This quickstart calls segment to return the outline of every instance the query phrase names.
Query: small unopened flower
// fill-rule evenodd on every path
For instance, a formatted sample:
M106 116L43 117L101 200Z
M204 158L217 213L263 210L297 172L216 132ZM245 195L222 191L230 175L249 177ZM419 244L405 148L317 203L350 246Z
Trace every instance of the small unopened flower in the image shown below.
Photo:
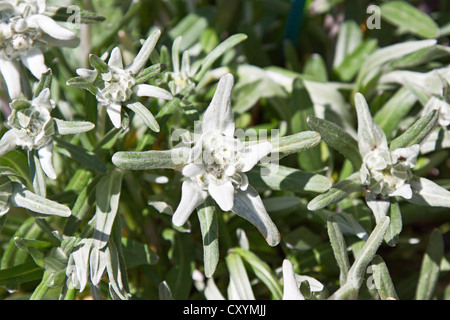
M195 83L193 80L194 74L195 76L196 68L191 68L190 57L190 51L188 50L184 51L182 55L181 64L180 63L180 54L179 49L182 38L181 35L174 40L172 50L172 64L173 70L165 73L167 82L171 92L174 96L179 94L186 95L193 89L195 88Z
M12 112L7 121L7 125L11 128L3 136L0 141L0 157L12 150L19 147L27 151L36 151L42 168L45 174L52 179L56 179L56 173L52 164L53 142L54 135L61 134L74 134L89 131L95 126L88 122L73 122L60 120L52 117L51 113L55 106L55 102L51 99L50 90L46 87L36 98L30 101L26 100L14 100L10 105Z
M141 97L152 97L165 100L172 100L172 95L167 91L156 86L150 85L144 83L147 79L144 68L161 34L159 30L152 33L145 42L140 51L132 63L128 66L124 67L121 50L117 47L112 50L110 58L107 64L99 58L93 55L90 56L90 61L95 70L85 69L78 69L77 73L80 77L69 80L68 84L81 87L88 90L95 95L99 104L106 107L106 110L113 124L116 128L120 128L122 124L122 105L133 111L143 118L148 126L154 131L158 132L160 128L154 117L151 113L143 104L137 100Z
M75 33L59 25L51 18L45 14L47 8L46 1L26 0L16 1L11 0L3 2L0 8L0 71L6 83L10 98L15 99L19 98L22 92L21 79L21 62L38 80L47 70L43 54L49 47L53 46L76 47L79 43L79 39Z

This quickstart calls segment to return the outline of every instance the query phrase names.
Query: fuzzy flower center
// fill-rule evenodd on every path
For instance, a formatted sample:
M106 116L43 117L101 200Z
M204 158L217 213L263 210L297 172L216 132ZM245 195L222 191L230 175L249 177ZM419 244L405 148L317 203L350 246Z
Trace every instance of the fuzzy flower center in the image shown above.
M18 57L23 53L28 51L34 46L36 41L41 37L41 33L38 28L29 27L27 23L24 19L20 18L14 18L8 21L0 23L0 49L1 55L9 59L14 59Z
M110 67L109 72L101 74L101 77L104 82L104 89L100 90L101 98L110 102L117 103L119 104L128 101L131 97L133 93L132 89L135 84L135 80L129 71L118 68Z
M17 143L27 150L38 149L51 142L51 136L46 134L51 123L51 118L50 113L46 108L40 107L32 107L27 109L16 111L15 109L8 120L8 124L15 130L17 137Z
M221 134L213 133L204 136L198 143L202 143L202 152L200 157L192 162L196 164L201 168L200 173L193 178L196 180L205 188L211 183L219 185L224 183L230 181L237 187L242 183L242 177L239 172L241 167L240 161L242 157L243 144L237 139L227 137Z
M411 169L412 165L404 158L396 155L386 150L375 150L366 155L361 172L361 178L362 184L367 186L371 191L384 196L392 194L403 186L410 183L409 181L413 175Z

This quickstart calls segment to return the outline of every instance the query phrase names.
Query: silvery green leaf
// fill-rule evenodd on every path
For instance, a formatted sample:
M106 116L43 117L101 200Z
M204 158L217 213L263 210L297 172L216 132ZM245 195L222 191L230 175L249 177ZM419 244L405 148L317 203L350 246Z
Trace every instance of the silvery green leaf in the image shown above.
M241 257L236 253L232 249L228 254L225 259L228 270L230 277L230 283L228 289L228 296L229 300L256 300L249 280L248 275Z
M203 59L202 64L200 70L196 74L194 78L197 82L201 80L205 74L211 67L216 60L226 52L238 44L247 39L247 35L243 34L236 34L231 36L224 41L220 44Z
M206 277L211 278L215 271L219 260L219 251L218 226L217 215L214 203L211 203L211 201L207 201L201 205L197 209L198 217L200 222L200 226L202 235L203 250L204 272Z
M60 204L54 201L49 200L43 197L33 193L25 189L23 185L17 183L13 183L13 193L11 197L11 204L18 207L21 207L40 214L44 216L50 216L54 215L63 217L67 217L71 215L71 210L66 206Z
M232 211L252 223L262 234L270 246L276 246L280 240L280 234L276 226L271 219L266 210L259 195L252 186L248 186L247 190L245 191L238 190L234 196L234 204L232 208Z
M92 123L84 121L67 121L54 118L54 120L58 134L62 135L77 134L87 132L95 128L95 125Z
M256 165L252 170L247 173L251 186L252 185L259 190L265 190L268 188L275 190L299 192L318 192L316 193L324 192L331 187L331 180L325 176L308 172L306 172L296 169L274 164L269 164L267 165Z
M92 67L93 67L101 73L105 73L108 72L109 68L108 64L100 58L97 56L93 54L92 53L89 57L89 61Z
M299 133L279 138L275 138L270 140L273 146L272 154L279 154L280 159L288 155L310 149L318 145L321 141L321 137L318 133L311 131L305 131Z
M107 257L105 251L93 246L91 249L89 257L89 263L90 279L93 285L97 286L100 282L106 270L106 265Z
M90 82L86 79L82 77L76 77L72 78L67 81L67 85L87 90L95 96L96 95L98 90L97 87Z
M122 277L126 276L122 274L122 267L120 263L120 259L118 250L113 241L110 241L106 248L106 254L108 258L106 265L106 270L108 275L109 283L109 288L111 296L113 299L117 297L122 300L128 300L130 296L127 289Z
M371 265L374 282L381 300L393 299L398 300L398 297L388 269L386 264L383 260L379 255L375 255L372 261Z
M96 239L95 246L100 249L105 247L109 239L114 221L117 213L119 202L122 180L122 173L116 170L115 170L102 178L96 186L96 201L95 222L93 238Z
M350 193L358 192L363 190L363 186L361 184L360 175L358 171L347 178L337 183L333 186L326 192L318 196L311 200L308 204L308 209L313 211L321 209L338 202L346 198Z
M135 170L165 169L163 168L172 169L181 169L187 161L191 149L182 147L170 150L162 151L127 152L118 152L113 155L112 160L113 164L122 169Z
M151 66L143 70L140 74L136 76L136 84L142 84L147 83L150 79L155 77L159 75L161 73L166 70L167 66L166 64L160 63Z
M431 17L422 11L407 2L401 1L389 1L391 2L384 3L380 6L381 10L381 18L396 26L397 26L402 33L408 32L423 38L437 38L439 35L439 27Z
M319 133L322 140L326 142L329 146L335 149L339 152L345 157L350 160L352 164L354 169L358 170L361 166L362 162L361 156L359 152L357 139L355 139L348 133L345 130L334 123L327 120L321 119L314 117L308 117L308 124L311 128Z
M338 222L334 215L330 215L327 220L327 230L331 245L333 249L334 256L336 260L340 270L340 278L339 276L341 286L345 284L347 280L347 275L350 269L350 263L347 251L347 246L342 232Z
M46 197L46 187L45 174L42 167L38 154L35 150L28 151L28 162L30 170L30 175L32 180L34 192L42 197Z
M149 59L151 54L155 47L161 35L161 30L156 30L150 34L150 35L146 40L143 45L138 54L132 63L132 64L127 67L127 70L131 70L132 74L137 75L145 66Z
M304 282L308 283L310 292L320 292L324 289L324 285L322 283L315 279L309 276L307 276L295 274L295 278L298 284L300 284Z
M367 232L355 218L353 215L345 212L340 212L338 213L334 213L333 216L336 221L339 225L341 231L345 234L350 234L355 235L359 238L366 241L369 235Z
M270 291L272 295L274 300L280 300L283 295L282 288L275 274L266 262L264 261L251 251L241 248L234 248L232 252L236 253L249 264L256 276L261 282L265 284Z
M388 149L388 146L386 136L382 130L375 122L372 117L369 107L365 98L362 94L358 93L355 96L355 106L357 114L358 120L358 141L360 153L363 158L367 153L377 148Z
M51 87L52 82L53 74L51 69L48 69L47 72L43 73L37 86L34 91L33 95L33 99L36 99L41 93L44 89L50 89Z
M390 215L389 215L391 222L389 228L386 233L385 239L386 243L390 246L394 246L397 244L399 235L402 229L402 215L400 209L400 205L396 201L390 204Z
M365 274L367 267L372 260L377 251L382 243L390 223L389 217L383 217L379 222L374 229L367 240L357 258L354 262L350 269L348 273L347 279L347 283L352 285L354 288L359 289L364 279Z
M450 208L450 191L440 186L436 183L428 179L420 177L414 177L410 182L413 193L413 197L409 201L416 204L420 205L442 207Z
M138 102L131 102L133 103L128 103L124 105L131 110L140 117L149 128L155 132L159 132L160 131L160 127L158 123L153 115L142 103Z
M390 149L393 150L400 148L404 148L415 144L419 144L427 138L427 137L432 131L434 129L439 118L439 111L434 110L419 119L412 125L401 135L395 139L390 143Z
M439 276L440 272L440 265L444 255L444 247L443 236L439 230L435 229L430 236L425 255L424 255L421 266L419 280L416 289L415 300L432 300Z

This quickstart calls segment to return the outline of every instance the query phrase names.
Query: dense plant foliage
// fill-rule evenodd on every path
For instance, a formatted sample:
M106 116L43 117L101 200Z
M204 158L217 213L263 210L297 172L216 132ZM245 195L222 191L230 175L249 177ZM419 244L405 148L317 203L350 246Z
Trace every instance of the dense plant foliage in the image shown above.
M155 1L77 0L72 1L4 0L0 2L1 141L0 150L0 298L4 299L247 299L270 300L379 299L450 299L449 281L450 135L450 5L449 1L283 0Z

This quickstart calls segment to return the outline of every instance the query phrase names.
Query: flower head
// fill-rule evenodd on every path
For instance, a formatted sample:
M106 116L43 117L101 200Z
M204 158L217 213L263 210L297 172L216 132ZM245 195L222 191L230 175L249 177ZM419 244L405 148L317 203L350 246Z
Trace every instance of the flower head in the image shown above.
M39 158L42 169L49 178L56 179L56 174L52 163L53 143L53 139L55 135L74 134L88 131L94 128L94 125L88 122L77 122L60 120L52 117L51 112L55 107L55 103L51 98L50 88L44 88L35 98L30 101L26 100L14 100L10 105L12 112L7 120L7 125L11 128L3 136L0 141L0 157L12 150L19 147L27 151L36 151ZM41 78L41 84L46 77L51 76L50 70Z
M365 99L360 93L356 95L355 102L358 120L358 141L359 149L363 162L359 172L362 185L366 187L366 202L374 214L377 221L386 215L389 209L391 197L399 196L407 200L414 202L424 202L432 206L449 206L448 199L444 201L436 199L446 198L450 193L446 190L433 183L428 183L428 180L422 178L418 179L413 173L411 169L415 166L420 150L420 144L414 144L392 150L388 145L387 138L382 129L376 124L371 115L369 108Z
M272 149L271 143L266 141L247 147L239 140L234 137L235 126L231 109L231 93L234 82L232 74L226 74L220 80L215 94L210 105L204 114L201 124L201 133L197 139L182 170L185 180L182 186L182 199L173 216L173 223L178 226L183 225L187 220L194 209L204 202L209 194L223 211L232 211L252 222L262 232L269 244L276 245L279 241L279 232L268 215L257 192L249 184L245 173L252 169L259 161L270 153Z
M96 97L99 104L105 106L108 114L114 126L118 129L122 124L122 106L127 107L141 116L152 130L158 132L160 128L154 117L146 107L136 100L141 97L152 97L165 100L172 100L172 95L164 89L151 85L145 84L140 76L141 72L145 74L144 68L160 36L160 31L156 31L148 37L140 51L132 63L128 66L124 68L121 50L117 47L112 50L110 58L107 64L97 57L92 54L90 58L91 65L95 68L94 70L84 69L78 69L77 73L80 77L69 80L68 84L88 88Z
M79 43L79 39L75 33L58 25L53 19L44 14L47 8L46 1L28 0L14 1L10 0L0 6L0 71L6 82L11 100L19 98L21 93L20 68L19 61L37 78L40 79L42 74L47 71L44 60L43 52L45 52L49 46L57 46L76 47Z

